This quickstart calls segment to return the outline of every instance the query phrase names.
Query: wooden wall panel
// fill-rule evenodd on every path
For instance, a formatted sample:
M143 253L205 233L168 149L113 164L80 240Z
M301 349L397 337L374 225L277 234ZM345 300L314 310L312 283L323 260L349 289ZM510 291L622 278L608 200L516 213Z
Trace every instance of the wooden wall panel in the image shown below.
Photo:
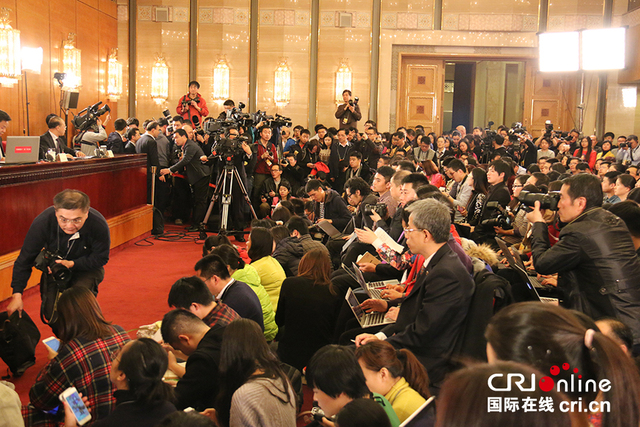
M83 86L80 90L80 109L71 111L74 113L99 100L107 101L104 93L100 92L106 73L106 59L111 47L117 47L117 4L112 0L54 0L50 2L46 0L0 0L0 7L10 7L11 26L21 31L21 45L28 47L42 47L44 56L41 74L28 73L27 82L29 99L30 127L28 131L31 135L40 135L46 131L45 116L50 113L59 114L60 89L53 79L53 73L62 70L62 44L70 32L77 33L77 47L82 50L82 76ZM27 134L24 78L19 83L12 88L0 88L0 108L8 113L13 118L5 136ZM113 131L113 121L117 117L116 104L112 103L112 120L107 127L107 132Z

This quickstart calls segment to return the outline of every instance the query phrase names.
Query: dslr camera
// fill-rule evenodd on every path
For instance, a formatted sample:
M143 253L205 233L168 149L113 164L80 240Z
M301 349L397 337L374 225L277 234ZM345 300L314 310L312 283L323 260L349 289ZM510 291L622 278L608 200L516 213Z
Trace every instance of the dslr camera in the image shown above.
M518 199L521 203L527 207L527 211L531 211L534 206L536 201L540 201L540 209L545 209L554 211L558 211L558 203L560 199L561 193L557 191L553 191L548 193L532 193L522 190L519 195Z
M358 105L359 99L358 97L354 97L353 101L351 98L349 101L349 105L352 106Z
M485 209L489 209L492 213L491 218L486 219L482 221L481 225L488 227L499 227L505 230L512 229L513 227L511 218L508 209L503 209L497 201L491 201L487 203Z
M104 114L110 111L110 107L107 105L105 105L101 108L98 107L103 103L100 101L95 104L86 108L78 113L73 119L72 122L75 128L80 131L84 131L92 129L98 132L97 119Z
M364 207L364 214L369 216L373 214L375 212L382 218L386 218L387 214L388 214L387 205L384 203L378 203L376 204L365 204Z
M51 251L45 248L38 254L34 262L34 265L37 269L47 273L51 270L51 274L58 284L67 284L71 278L71 271L65 265L56 262L56 261L65 259L57 252Z
M172 134L175 130L173 117L168 109L166 109L162 111L163 116L165 117L169 125L167 128L167 132L168 134Z

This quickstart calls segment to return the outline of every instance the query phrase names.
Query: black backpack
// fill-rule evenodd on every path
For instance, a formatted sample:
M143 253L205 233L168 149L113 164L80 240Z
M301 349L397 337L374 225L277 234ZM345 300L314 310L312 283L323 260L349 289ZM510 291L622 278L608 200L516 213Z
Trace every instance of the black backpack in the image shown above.
M0 313L0 356L8 366L15 377L21 376L27 368L35 364L35 349L41 335L36 325L24 310L21 318L16 310L10 317L7 312Z

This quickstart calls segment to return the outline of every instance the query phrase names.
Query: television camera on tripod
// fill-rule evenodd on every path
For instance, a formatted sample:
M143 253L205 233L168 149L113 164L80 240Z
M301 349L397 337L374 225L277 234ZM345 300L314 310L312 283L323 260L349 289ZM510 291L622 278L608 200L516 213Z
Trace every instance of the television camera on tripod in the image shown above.
M206 227L215 203L221 199L221 213L219 234L234 234L237 240L243 241L243 230L229 231L229 212L233 205L233 214L236 224L242 221L243 211L241 201L237 200L238 196L242 197L250 207L253 218L257 218L245 186L244 159L252 155L248 142L249 137L239 135L238 127L247 126L253 126L254 122L251 115L241 112L244 104L240 103L240 109L235 108L229 120L223 120L209 121L205 123L204 130L213 141L212 152L207 161L217 161L218 167L213 169L219 171L214 192L200 229L200 238L206 238ZM234 200L234 190L236 194L236 200Z

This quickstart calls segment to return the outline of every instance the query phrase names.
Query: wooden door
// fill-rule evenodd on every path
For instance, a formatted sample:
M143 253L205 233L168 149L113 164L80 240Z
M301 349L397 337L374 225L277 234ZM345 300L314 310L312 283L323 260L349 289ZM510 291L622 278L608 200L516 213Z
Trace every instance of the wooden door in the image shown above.
M413 56L401 56L401 73L399 81L398 100L398 115L397 126L414 127L418 125L424 126L425 133L434 132L439 135L442 131L442 119L444 92L444 60L430 59Z
M573 120L577 120L576 111L576 85L577 79L575 74L566 74L544 73L538 72L536 61L527 61L526 72L524 116L524 125L534 138L544 133L546 120L550 120L556 130L568 132L578 125Z

